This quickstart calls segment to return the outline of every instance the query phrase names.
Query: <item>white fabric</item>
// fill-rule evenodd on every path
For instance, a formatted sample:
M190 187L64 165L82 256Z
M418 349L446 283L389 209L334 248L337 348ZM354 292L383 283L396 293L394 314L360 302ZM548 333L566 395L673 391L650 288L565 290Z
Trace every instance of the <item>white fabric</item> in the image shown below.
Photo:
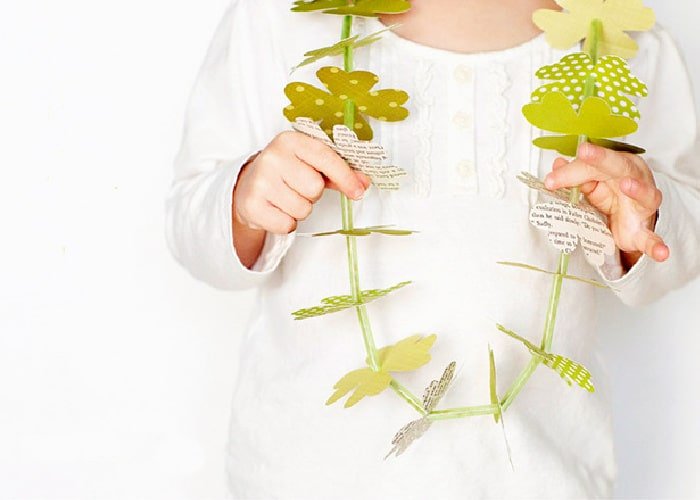
M234 0L216 34L190 100L184 137L167 206L167 238L174 256L198 279L225 290L259 288L258 300L248 332L232 324L232 334L244 336L232 409L227 470L233 498L570 498L610 496L615 469L604 369L597 360L595 293L588 285L565 282L553 350L589 366L599 390L594 395L568 386L546 367L540 368L504 417L515 469L510 469L501 430L489 416L438 422L401 457L383 460L395 431L417 416L414 410L390 390L350 408L323 405L338 378L365 363L363 343L353 310L296 322L289 313L349 290L344 238L308 238L298 234L340 228L339 194L329 190L294 234L267 237L261 257L250 271L240 263L232 246L231 194L241 164L289 125L281 113L287 102L282 90L289 80L316 82L314 71L324 64L342 65L338 57L289 74L304 52L339 40L341 17L318 14L292 14L280 0ZM377 345L388 345L414 333L438 333L432 361L422 369L396 377L417 395L452 360L458 361L458 376L440 407L488 404L488 344L495 350L501 395L528 361L528 351L493 327L497 321L537 342L541 335L551 281L545 275L496 265L499 260L517 261L551 269L558 258L545 236L528 223L528 209L537 198L514 178L522 169L542 176L550 169L554 154L541 153L530 144L534 132L520 112L537 80L532 76L540 65L555 62L565 53L549 49L542 36L508 50L479 54L460 54L419 45L389 33L382 42L356 52L356 67L380 74L379 88L401 88L409 91L409 119L397 124L372 122L377 140L387 148L393 162L411 172L399 192L370 191L355 207L356 225L392 224L421 232L406 238L375 236L358 239L361 280L364 289L387 287L410 278L414 284L368 306ZM645 257L620 279L619 261L611 258L601 270L592 271L578 250L571 259L571 274L607 279L622 302L636 306L653 300L691 280L700 270L700 191L697 122L685 66L668 34L659 28L636 37L642 49L632 64L634 72L651 86L650 97L640 102L641 128L629 140L648 149L647 159L665 196L657 229L672 249L669 262L657 265ZM357 21L356 31L369 33L383 27L376 18Z

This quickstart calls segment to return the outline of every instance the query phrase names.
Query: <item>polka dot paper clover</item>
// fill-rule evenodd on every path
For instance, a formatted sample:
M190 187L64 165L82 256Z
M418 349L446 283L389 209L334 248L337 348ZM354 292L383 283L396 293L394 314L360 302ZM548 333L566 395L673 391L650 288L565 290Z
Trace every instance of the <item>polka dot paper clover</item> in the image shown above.
M625 60L616 56L603 56L594 64L590 56L585 53L577 53L566 56L558 63L542 67L535 75L542 80L553 80L553 83L544 84L532 94L532 101L537 102L541 100L541 96L548 92L560 91L570 100L573 108L578 111L582 103L586 81L591 75L596 79L594 95L607 101L613 114L620 115L638 120L640 115L636 105L626 95L644 97L648 95L647 86L631 73L629 66Z
M316 74L328 91L325 91L304 82L291 82L285 88L285 93L291 103L283 109L285 117L292 122L301 117L308 117L319 123L326 134L331 135L334 125L345 124L345 104L349 99L355 104L355 116L354 130L360 140L367 141L373 139L373 131L364 115L371 116L378 120L393 122L404 120L410 112L402 105L408 100L408 95L405 91L393 89L372 90L379 81L379 76L367 71L355 71L347 72L337 67L330 66L320 68Z

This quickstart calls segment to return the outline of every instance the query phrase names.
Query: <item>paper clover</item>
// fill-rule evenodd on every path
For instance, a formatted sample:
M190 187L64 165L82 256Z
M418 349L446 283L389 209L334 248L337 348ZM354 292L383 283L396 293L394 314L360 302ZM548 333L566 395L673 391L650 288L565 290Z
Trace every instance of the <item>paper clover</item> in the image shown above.
M291 10L295 12L302 12L321 11L326 14L347 15L370 17L374 17L380 14L402 13L408 11L411 7L409 0L355 0L351 4L346 0L296 0Z
M502 325L498 324L497 327L500 331L519 341L535 356L539 357L544 365L550 368L559 374L562 379L571 387L575 382L579 387L594 393L595 389L591 382L591 374L585 367L565 357L546 352L528 340L507 329Z
M414 335L400 341L393 345L382 348L377 353L379 364L379 370L375 371L368 367L352 371L340 379L334 386L335 391L327 401L326 405L332 404L353 390L351 396L346 400L344 407L348 408L354 405L365 397L379 394L389 387L392 380L391 372L402 372L415 370L429 362L431 358L430 350L437 336L433 334L428 336Z
M590 51L588 35L592 21L597 19L602 22L602 34L599 44L599 51L601 55L611 54L629 59L637 53L638 45L626 32L631 31L646 31L652 28L655 23L655 15L652 9L644 7L642 0L555 0L566 11L562 12L548 9L537 10L532 17L535 24L546 33L547 41L556 49L568 49L586 37L585 51Z
M385 457L385 459L394 453L397 457L405 452L410 445L425 434L432 424L432 421L425 415L424 417L411 421L399 430L393 438L391 443L393 447ZM451 362L444 371L443 374L439 380L433 380L425 390L423 397L423 407L428 413L435 408L446 392L453 379L456 365L456 362Z
M571 253L577 248L579 241L584 251L585 258L591 265L600 266L604 264L605 255L612 255L615 250L615 244L612 234L605 224L594 211L585 209L567 202L557 200L551 202L538 204L531 210L529 219L532 225L539 229L547 232L550 243L557 249L567 254Z
M409 285L412 281L405 281L386 289L375 289L362 291L360 300L356 301L352 295L344 295L328 297L321 300L321 305L298 310L292 313L296 320L302 320L337 312L357 306L369 303L387 295L392 292Z
M343 124L345 117L345 102L350 99L356 106L354 131L360 140L372 140L373 132L365 117L370 116L382 121L394 122L404 120L408 115L408 110L402 106L408 99L408 93L393 89L373 90L380 78L373 73L365 71L346 72L336 66L321 67L315 74L328 90L328 92L303 82L292 82L285 87L285 93L291 103L284 108L284 115L291 122L300 117L308 117L319 123L324 132L330 135L334 125Z

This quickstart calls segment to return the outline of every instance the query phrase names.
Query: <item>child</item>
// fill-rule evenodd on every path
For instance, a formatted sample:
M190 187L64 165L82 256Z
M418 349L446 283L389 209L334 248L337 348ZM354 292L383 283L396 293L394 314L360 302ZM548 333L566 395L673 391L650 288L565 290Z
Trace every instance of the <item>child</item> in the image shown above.
M292 13L282 0L234 0L218 29L191 97L182 148L176 161L174 181L167 205L168 242L176 258L197 278L223 290L258 288L258 301L242 346L229 435L227 468L231 493L236 498L586 498L611 496L615 472L609 404L595 345L595 293L588 286L567 282L560 306L554 350L583 364L593 373L598 390L594 395L567 387L550 372L537 371L504 418L514 465L511 469L500 428L487 416L441 421L401 457L382 460L396 431L416 414L390 390L345 410L342 405L324 406L336 379L366 363L362 342L352 311L328 315L321 320L293 321L290 312L349 291L343 237L311 238L300 234L339 229L339 190L355 201L355 227L385 224L420 231L408 238L373 237L357 238L363 289L383 288L409 278L414 284L370 306L376 343L387 346L411 334L439 334L428 367L401 375L402 384L418 392L453 359L459 372L440 405L449 407L488 402L488 345L497 353L499 393L510 385L530 359L527 351L507 337L494 332L494 318L533 340L541 331L549 290L542 276L501 267L497 261L518 261L551 270L557 257L544 235L526 222L534 194L515 179L522 170L546 179L549 189L580 185L589 202L607 217L619 251L593 271L579 250L571 256L570 274L599 278L627 305L647 304L700 274L700 148L692 93L684 63L669 35L660 27L633 36L641 47L630 67L650 88L650 96L638 103L643 120L630 141L649 151L640 157L586 145L571 163L533 147L534 132L520 111L539 82L533 73L571 51L552 50L531 20L534 9L559 7L552 0L414 0L408 13L355 20L353 34L369 34L400 21L381 41L355 52L355 67L381 76L377 87L407 90L409 118L399 123L374 122L374 141L387 148L392 163L409 171L397 192L379 191L328 147L291 129L281 110L289 103L282 90L289 81L316 82L315 71L322 66L343 64L337 57L289 73L306 51L338 42L341 16Z

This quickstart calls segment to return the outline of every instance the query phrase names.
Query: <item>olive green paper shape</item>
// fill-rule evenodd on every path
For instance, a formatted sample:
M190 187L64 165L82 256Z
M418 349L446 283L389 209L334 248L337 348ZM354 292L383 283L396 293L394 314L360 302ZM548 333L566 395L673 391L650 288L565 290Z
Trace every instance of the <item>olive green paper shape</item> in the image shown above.
M292 68L292 72L299 68L316 62L324 58L343 55L346 50L350 48L355 49L371 45L377 41L381 40L381 35L390 30L394 29L399 24L394 24L360 39L358 34L326 47L309 51L304 54L305 59L296 66Z
M364 237L374 234L378 234L390 236L407 236L417 233L418 231L399 229L393 229L393 226L389 225L379 225L377 226L372 226L355 228L351 230L345 230L341 229L333 231L311 233L309 236L314 237L322 237L335 235Z
M404 453L412 443L424 435L433 423L426 414L421 418L412 421L405 425L396 433L391 442L393 447L384 458L385 460L393 454L397 457ZM428 413L435 409L439 402L447 391L453 379L456 366L456 362L451 362L446 368L439 380L433 380L424 391L423 400L423 409Z
M304 12L321 11L326 14L345 15L368 17L375 17L381 14L391 14L402 13L410 10L412 4L407 0L354 0L352 3L347 0L296 0L292 9L293 12Z
M591 39L587 38L592 21L601 20L603 30L596 50L602 55L612 54L628 59L634 57L638 50L638 45L626 32L631 31L638 32L650 30L655 25L655 15L652 9L645 7L642 0L555 0L566 11L560 12L549 9L538 9L533 15L533 22L546 33L546 39L552 47L563 50L568 49L586 37L585 52L591 52Z
M567 135L563 136L544 136L534 139L533 144L541 149L554 150L563 155L573 157L577 155L579 144L579 136L573 135ZM646 152L645 149L634 145L619 141L597 138L589 138L588 142L598 146L620 152L624 152L634 154L642 154Z
M622 58L615 56L601 56L595 63L587 53L574 53L563 57L558 63L541 67L535 75L542 80L549 80L553 82L541 86L532 93L531 98L533 102L538 102L544 94L551 92L562 92L569 100L575 111L579 109L583 100L587 80L591 76L595 81L595 95L607 101L611 108L612 114L625 116L637 120L641 117L635 104L628 96L644 97L648 95L648 89L644 83L631 73L628 63Z
M370 116L381 121L397 122L405 119L409 113L403 105L409 97L405 91L393 89L373 90L374 86L379 82L379 76L367 71L346 71L334 66L327 66L319 69L316 74L328 91L325 91L304 82L291 82L285 88L285 93L291 103L283 109L284 116L291 122L301 117L307 117L319 123L325 134L332 135L334 125L345 124L346 101L353 101L355 108L353 130L360 140L372 140L373 132L365 116Z
M537 272L554 276L555 275L561 275L559 273L548 271L532 265L521 263L503 261L499 261L497 264L506 266L519 268L531 271ZM568 274L561 274L564 280L565 279L581 282L602 289L610 289L610 287L597 281L572 275Z
M497 378L495 360L495 356L490 346L489 347L489 382L490 396L491 404L496 406L498 410L493 416L496 423L499 423L502 417L502 408L498 397L497 390Z
M528 121L541 129L552 132L578 136L583 135L594 138L607 138L624 136L635 132L639 125L631 118L612 114L611 106L601 97L590 97L584 100L579 111L575 110L567 97L562 92L549 92L543 96L540 102L531 103L523 107L523 113Z
M302 320L342 311L349 308L369 303L391 293L412 283L411 281L405 281L386 289L379 289L363 290L359 301L355 300L352 295L342 295L325 298L321 300L321 305L298 310L292 313L295 320Z
M345 408L353 406L365 397L378 395L389 387L392 381L391 372L403 372L416 370L431 360L430 350L437 337L434 333L427 336L413 335L402 340L393 345L382 348L378 351L379 363L379 370L374 370L369 367L351 371L340 379L334 386L335 391L326 402L326 405L331 405L352 391L353 392L344 404ZM366 359L367 365L370 359Z
M497 328L502 332L519 341L529 350L532 355L540 358L543 364L558 373L563 380L571 387L575 382L579 387L594 393L595 389L591 381L591 375L585 367L563 356L546 352L542 349L536 346L528 340L522 337L498 323Z

